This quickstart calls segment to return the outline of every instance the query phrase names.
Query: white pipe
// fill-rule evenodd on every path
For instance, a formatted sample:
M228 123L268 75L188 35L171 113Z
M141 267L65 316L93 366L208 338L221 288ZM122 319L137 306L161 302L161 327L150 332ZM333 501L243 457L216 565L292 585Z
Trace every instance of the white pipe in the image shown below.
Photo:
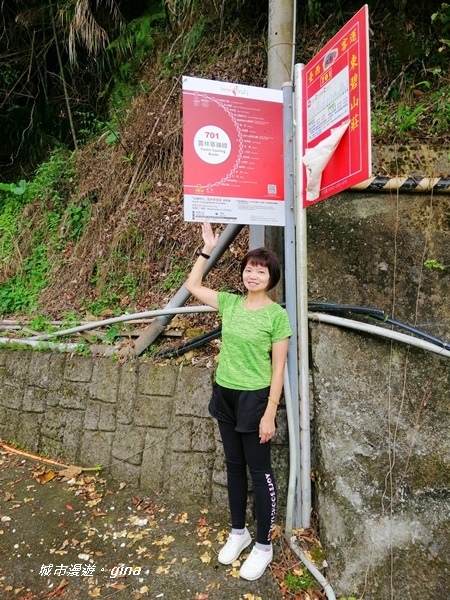
M18 339L4 338L0 337L0 344L7 345L25 345L37 348L40 350L57 350L63 352L71 352L75 351L80 348L80 343L61 343L55 344L51 342L43 342L39 340L27 339Z
M37 346L41 341L64 335L115 323L128 321L138 318L144 318L170 314L180 314L217 312L213 307L203 306L176 307L123 315L95 322L90 322L73 328L27 338L13 339L0 337L0 344L23 344L33 346ZM311 321L331 324L369 333L411 345L450 358L450 351L440 347L433 343L405 334L374 325L322 313L315 313L309 312L308 317ZM76 343L60 344L71 351L80 345Z
M308 313L308 317L312 321L327 323L369 333L401 342L426 350L430 351L445 357L450 357L450 351L440 347L435 344L420 339L410 335L405 334L378 326L332 315L317 313Z
M290 546L292 549L302 561L311 573L320 584L324 590L328 599L331 600L336 600L335 594L330 584L327 580L315 565L310 561L306 557L297 544L295 536L290 537Z
M297 421L293 411L293 405L290 382L287 364L284 373L284 391L288 429L289 453L289 473L287 494L285 534L288 541L292 535L294 521L297 521L296 517L297 509L295 505L295 499L297 487L299 463L299 456L297 444L298 435L298 431L295 431L295 425Z
M190 306L188 307L176 307L153 310L140 313L128 314L124 314L120 316L107 319L101 321L85 323L85 324L68 329L58 331L47 334L39 335L24 339L35 340L47 340L53 337L66 335L111 324L133 320L137 318L158 317L156 316L195 313L215 312L217 310L208 306Z

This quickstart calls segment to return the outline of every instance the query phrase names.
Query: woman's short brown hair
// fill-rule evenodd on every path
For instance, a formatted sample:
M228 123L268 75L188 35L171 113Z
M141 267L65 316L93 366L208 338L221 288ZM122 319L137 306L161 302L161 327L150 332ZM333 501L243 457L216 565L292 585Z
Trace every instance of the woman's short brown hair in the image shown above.
M250 251L245 255L241 262L240 273L241 271L241 278L247 264L262 266L267 268L270 276L269 283L267 290L274 288L280 280L280 267L278 259L275 253L263 247L261 247Z

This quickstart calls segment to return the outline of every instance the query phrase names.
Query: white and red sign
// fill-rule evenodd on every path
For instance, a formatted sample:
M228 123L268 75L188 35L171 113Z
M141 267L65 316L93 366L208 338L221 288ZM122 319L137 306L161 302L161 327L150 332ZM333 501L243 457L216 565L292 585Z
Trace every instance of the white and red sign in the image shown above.
M284 225L283 108L282 91L211 80L188 77L183 77L183 98L184 220L189 221L232 222L240 224L261 225Z
M306 184L303 199L303 207L307 207L371 177L371 158L370 125L368 8L364 6L326 45L305 67L302 72L303 120L303 145L304 153L303 162L306 166Z

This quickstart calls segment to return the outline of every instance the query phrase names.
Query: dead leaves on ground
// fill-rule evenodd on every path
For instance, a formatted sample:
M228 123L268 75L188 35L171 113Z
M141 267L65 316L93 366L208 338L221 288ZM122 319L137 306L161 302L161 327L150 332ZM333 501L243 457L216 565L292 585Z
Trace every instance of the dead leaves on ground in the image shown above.
M68 498L60 507L62 518L58 525L63 533L53 547L46 547L49 562L84 562L86 567L98 564L97 569L88 576L78 577L67 576L53 583L49 577L42 579L43 584L49 586L44 597L53 598L59 597L72 598L82 584L85 598L100 598L128 589L129 597L136 600L149 598L149 588L145 583L159 581L163 591L166 577L177 578L183 573L183 565L188 561L195 561L195 569L202 574L200 588L192 591L196 600L211 600L223 592L224 577L239 578L240 563L247 557L247 551L234 563L216 573L214 565L220 548L226 541L229 530L211 518L206 507L196 514L185 511L175 512L157 500L140 497L130 498L128 511L114 512L116 495L126 484L115 485L115 491L110 490L105 479L84 473L78 466L68 466L61 470L39 463L31 467L23 460L15 459L14 478L0 489L0 501L5 511L14 511L28 504L33 513L35 500L34 493L42 486L61 484L73 493L73 499ZM304 567L284 541L283 533L278 527L273 535L276 552L270 570L277 581L282 595L287 600L326 600L321 589L295 592L286 585L286 574L302 575ZM141 565L138 576L125 570L112 577L111 570L122 565L107 565L107 559L112 555L120 557L131 567ZM195 536L195 544L198 550L185 556L180 555L177 530L187 536ZM297 541L307 555L310 548L319 541L312 530L297 531ZM11 592L9 598L28 600L34 597L27 588L8 586L0 580L0 590ZM1 527L10 528L17 519L7 514L0 514L0 536L5 532ZM20 494L16 484L21 483L21 489L30 477L34 484L26 486L27 495ZM239 596L239 600L262 600L258 595L247 593ZM79 531L73 534L73 525ZM45 512L40 513L45 519Z
M47 483L52 480L56 477L56 473L55 472L51 470L46 470L44 469L34 475L35 478L37 482L41 484L41 485Z
M287 600L326 600L326 595L315 580L314 578L308 577L308 570L295 553L289 546L285 539L281 536L280 543L280 549L270 567L273 575L278 582L282 596ZM320 548L320 542L313 528L308 529L300 529L293 532L297 540L297 544L301 547L307 559L314 563L311 553L314 548ZM286 578L289 574L299 579L303 578L306 582L310 578L316 585L309 587L305 590L291 589L288 584L290 580ZM315 565L320 571L321 565Z

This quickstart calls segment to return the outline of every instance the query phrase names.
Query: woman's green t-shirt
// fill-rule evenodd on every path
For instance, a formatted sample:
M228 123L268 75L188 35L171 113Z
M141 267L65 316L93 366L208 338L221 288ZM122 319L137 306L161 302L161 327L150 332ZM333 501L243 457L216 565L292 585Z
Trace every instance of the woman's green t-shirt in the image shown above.
M279 304L274 303L256 310L248 310L243 305L244 297L225 292L218 292L218 311L222 319L222 342L216 376L217 384L227 388L241 390L255 390L270 386L272 375L271 351L273 343L291 336L292 332L287 313Z

